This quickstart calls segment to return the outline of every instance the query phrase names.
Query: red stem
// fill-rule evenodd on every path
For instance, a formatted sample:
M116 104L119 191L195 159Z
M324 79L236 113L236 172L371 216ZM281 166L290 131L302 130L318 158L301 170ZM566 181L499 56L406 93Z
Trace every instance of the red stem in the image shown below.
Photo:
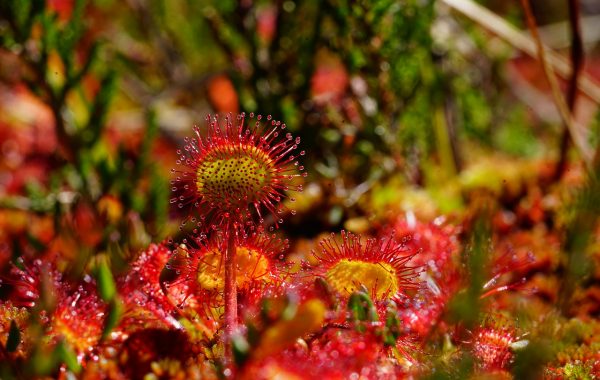
M231 340L232 336L237 330L237 298L236 275L236 270L235 259L236 255L235 234L234 224L231 222L228 227L227 234L227 247L225 253L225 280L224 289L225 311L224 326L225 334L224 338L225 346L225 366L233 372L233 358Z

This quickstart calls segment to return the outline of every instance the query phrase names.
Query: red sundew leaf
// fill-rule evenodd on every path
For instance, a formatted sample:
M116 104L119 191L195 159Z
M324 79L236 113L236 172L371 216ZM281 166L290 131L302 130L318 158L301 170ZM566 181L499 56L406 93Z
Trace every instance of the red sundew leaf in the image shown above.
M448 284L447 280L457 268L453 260L459 254L459 245L457 236L459 231L458 227L453 226L442 222L432 222L426 223L416 220L412 214L408 217L404 217L400 218L394 223L392 233L397 239L407 246L408 249L414 252L419 252L410 262L414 265L423 265L429 270L436 279L444 276L445 287L447 288L452 284ZM390 232L385 231L386 234Z
M418 220L411 214L407 214L406 217L398 218L394 224L393 235L406 245L410 251L419 252L410 262L411 265L422 265L424 269L419 278L424 283L417 291L412 298L398 296L395 300L398 307L397 312L404 330L413 333L422 338L427 337L430 331L439 321L449 301L458 290L462 283L458 262L459 249L458 236L459 228L446 223L441 219L431 222L425 223Z
M421 288L413 298L402 301L397 301L398 306L397 315L402 322L402 326L405 331L415 334L421 338L426 338L434 326L438 323L444 312L450 299L445 295L432 293L430 289L426 288Z
M169 282L160 277L173 252L164 244L151 244L145 251L141 252L137 258L131 263L129 271L117 279L118 292L123 302L125 315L121 325L132 318L140 322L150 317L159 321L166 326L177 326L178 324L172 315L176 308L175 303L182 301L178 296L179 287L173 286L166 286ZM140 324L128 323L128 326L121 326L125 331L138 330ZM173 272L173 280L177 277Z
M79 354L90 352L101 340L104 328L106 322L107 306L95 291L94 284L82 283L77 289L66 295L59 298L57 306L51 316L49 334L55 341L65 341Z
M53 291L62 292L68 288L68 284L62 281L62 276L54 267L51 263L46 260L37 259L32 262L27 262L21 258L19 258L16 265L12 263L9 273L5 276L1 277L2 286L9 286L8 298L14 305L22 307L32 308L37 304L41 294L43 285L42 276L46 275L50 289L45 289L52 295Z
M555 233L546 231L545 229L536 229L532 231L518 230L499 237L496 251L501 252L506 252L502 255L506 255L509 251L516 262L528 262L527 266L519 264L515 269L520 273L525 273L533 271L539 271L554 270L559 263L560 255L560 237ZM499 259L506 261L507 257ZM508 256L509 260L512 257Z
M181 245L173 254L168 264L162 272L163 276L171 280L167 287L179 287L184 290L185 295L181 304L192 308L198 312L209 315L208 311L219 307L223 305L224 273L223 261L224 241L222 235L216 234L211 238L207 240L200 239L188 240L188 246ZM284 283L289 276L288 265L283 260L283 252L287 249L288 243L272 235L254 232L249 234L241 233L236 236L236 281L239 295L238 307L240 311L240 317L250 315L259 312L261 300L268 295L280 295L284 293L285 287Z
M474 332L473 350L473 354L478 361L480 368L486 371L495 371L508 369L508 365L512 362L514 356L512 350L511 345L518 340L512 327L481 327Z
M174 195L169 202L186 211L187 216L182 223L182 228L188 221L192 222L194 236L212 230L223 230L226 223L232 223L240 228L249 224L263 224L267 215L273 218L276 226L284 221L280 217L286 207L280 204L287 191L302 191L302 185L296 183L296 178L304 176L304 167L298 163L298 158L304 155L304 150L296 154L300 140L285 131L286 125L267 116L264 120L262 115L248 115L242 113L234 119L230 113L223 119L216 116L207 116L208 127L206 132L197 127L193 128L196 136L191 139L186 137L184 151L178 151L177 169L172 169L175 177L171 182Z
M378 301L386 299L390 300L409 289L417 289L419 286L417 278L419 271L419 267L407 265L413 258L416 252L410 252L405 245L389 237L377 239L367 239L363 244L361 237L342 230L340 243L334 236L320 241L321 251L313 251L313 255L318 263L313 269L314 274L325 279L332 288L343 297L347 297L364 286L368 289L373 300Z
M385 327L380 323L364 323L362 332L343 324L333 324L329 322L318 332L309 336L306 341L299 340L293 345L284 350L265 357L251 357L240 370L239 376L241 379L270 378L277 376L293 379L311 379L315 378L332 379L346 379L355 377L365 379L389 379L406 378L408 374L409 362L415 362L408 355L408 351L412 351L414 345L408 339L401 337L395 342L397 347L391 347L386 344L383 334L389 327Z

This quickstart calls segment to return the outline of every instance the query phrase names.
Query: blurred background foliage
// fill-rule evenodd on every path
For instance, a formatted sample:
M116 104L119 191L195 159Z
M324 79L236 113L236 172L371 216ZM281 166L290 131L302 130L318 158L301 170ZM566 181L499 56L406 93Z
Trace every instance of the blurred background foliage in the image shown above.
M539 247L558 239L560 255L550 258L546 270L563 281L557 296L566 315L572 315L573 297L584 303L596 296L585 289L600 289L598 271L587 264L599 260L597 229L599 183L597 169L586 169L572 148L567 171L555 176L563 128L538 63L467 17L452 10L445 1L413 0L346 1L342 0L204 1L182 0L3 0L0 4L0 263L2 271L19 258L33 258L52 252L58 255L58 269L75 279L101 268L108 258L113 273L122 273L139 250L167 238L179 239L180 214L169 209L170 177L179 149L194 124L203 125L207 113L258 112L284 121L290 130L301 137L310 176L294 207L299 213L289 217L283 231L299 240L342 228L361 233L373 232L400 215L413 215L426 222L441 216L464 224L465 264L474 282L453 304L454 317L472 324L483 279L478 276L492 231L526 231ZM568 13L563 1L537 1L532 4L545 42L557 51L569 54ZM600 9L594 1L580 1L586 60L584 74L598 79ZM581 93L573 115L596 149L600 127L596 101ZM518 2L482 1L516 28L526 29ZM470 229L489 231L473 238ZM587 305L595 316L600 309L597 305ZM484 218L490 228L478 228Z
M7 124L13 117L23 124L39 123L39 134L49 135L45 149L59 151L47 165L53 166L44 180L21 180L37 189L28 198L39 196L48 200L24 207L49 212L103 199L105 208L150 222L135 237L141 240L166 236L168 172L174 153L168 150L209 112L261 112L282 120L302 138L317 185L310 189L319 199L309 202L324 212L314 215L326 229L339 228L348 218L378 215L392 204L411 204L425 198L433 210L449 213L465 206L462 190L480 186L483 181L495 191L503 187L495 167L519 181L524 160L553 160L559 136L557 118L543 89L536 88L544 81L533 62L474 23L454 14L443 2L417 1L346 2L342 1L209 2L95 1L3 2L3 81L6 91L20 91L36 97L38 108L6 113ZM129 225L113 226L116 233L103 238L106 247L112 238L121 246L137 222L130 220ZM56 195L63 184L73 190L71 202L60 202ZM587 103L583 113L589 128L594 129L594 106ZM18 145L6 148L18 160L25 160L28 152ZM518 4L509 7L492 4L509 17L519 14ZM15 205L16 199L3 199L3 204ZM586 46L594 52L594 41ZM394 191L399 183L405 191Z

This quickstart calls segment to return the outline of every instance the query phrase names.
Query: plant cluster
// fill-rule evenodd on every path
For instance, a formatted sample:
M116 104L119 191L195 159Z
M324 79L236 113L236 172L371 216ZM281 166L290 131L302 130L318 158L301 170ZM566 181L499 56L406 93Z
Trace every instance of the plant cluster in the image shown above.
M505 378L590 379L600 378L600 228L600 154L598 120L586 120L590 139L571 141L568 116L563 128L548 128L553 119L538 120L514 93L536 79L506 79L532 65L476 25L450 12L449 6L472 1L344 1L158 1L8 0L0 5L0 379L403 379ZM587 74L576 67L568 84L567 114L586 124L575 102L589 114L595 113L594 83L578 88L577 74L589 81ZM523 0L525 14L531 22L529 0ZM544 154L559 138L557 153Z

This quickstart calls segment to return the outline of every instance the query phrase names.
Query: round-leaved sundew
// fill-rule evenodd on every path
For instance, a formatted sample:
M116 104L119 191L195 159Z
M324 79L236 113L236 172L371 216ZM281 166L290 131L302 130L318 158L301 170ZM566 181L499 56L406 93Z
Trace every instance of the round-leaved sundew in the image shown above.
M234 118L230 113L224 118L217 116L207 116L207 131L194 127L195 138L186 138L184 150L178 152L177 168L173 170L175 177L171 182L174 195L170 201L180 209L190 209L189 213L183 224L190 220L194 222L196 231L204 231L225 228L225 224L233 222L237 227L252 223L263 223L267 215L272 215L276 224L283 223L282 214L286 211L284 206L280 204L288 191L301 191L302 187L297 177L306 176L304 169L298 162L298 158L304 155L304 151L298 151L299 137L295 138L285 130L285 124L266 116L250 114L248 118L243 112Z
M322 277L341 295L348 296L362 287L366 287L374 300L380 300L391 299L409 289L415 289L418 285L416 278L420 269L407 264L414 257L414 253L407 252L406 246L392 238L368 239L363 243L360 237L351 233L342 231L341 236L341 243L334 235L320 242L321 250L312 254L319 264L316 268L318 274Z
M270 283L280 284L288 275L286 266L280 258L287 247L288 242L264 233L236 234L235 279L236 287L239 292L247 293ZM217 235L206 241L200 240L196 242L197 248L181 246L178 250L180 257L169 266L181 274L177 282L183 282L186 288L209 306L222 304L224 285L224 251L227 245L222 236Z

